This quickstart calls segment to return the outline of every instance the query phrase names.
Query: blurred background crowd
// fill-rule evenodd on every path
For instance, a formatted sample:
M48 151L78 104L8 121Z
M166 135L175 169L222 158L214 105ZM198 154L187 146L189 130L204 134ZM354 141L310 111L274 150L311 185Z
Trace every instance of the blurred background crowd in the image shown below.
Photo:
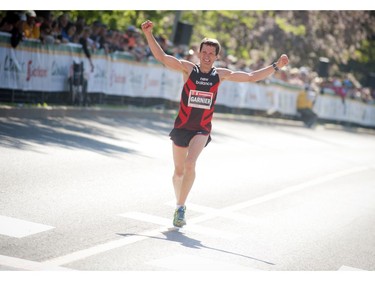
M83 16L72 17L68 11L56 14L51 11L8 11L0 15L0 32L11 33L11 44L15 49L22 40L36 40L43 44L77 44L81 45L93 68L94 67L90 58L92 54L101 49L107 54L114 52L125 52L132 56L138 61L154 60L152 55L139 28L130 24L123 30L110 28L99 20L88 23ZM338 96L343 99L353 99L369 104L375 104L375 89L368 87L362 87L353 75L348 73L332 77L322 77L315 71L305 66L289 66L276 73L273 78L280 82L303 87L307 86L317 94ZM165 36L154 34L165 52L177 57L189 60L195 63L199 62L197 54L200 43L189 45L175 45ZM250 64L244 60L227 54L224 48L219 61L216 62L216 66L239 70L249 71L258 69L268 65L273 62L262 58Z

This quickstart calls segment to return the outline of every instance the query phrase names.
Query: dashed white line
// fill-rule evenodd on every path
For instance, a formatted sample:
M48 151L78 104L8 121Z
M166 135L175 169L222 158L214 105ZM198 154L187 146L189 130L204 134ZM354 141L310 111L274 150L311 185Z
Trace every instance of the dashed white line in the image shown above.
M157 224L164 225L165 226L158 229L143 232L136 235L132 235L118 240L112 241L86 249L82 250L46 261L43 263L50 265L61 265L70 263L79 260L104 252L147 239L153 236L157 236L164 232L175 230L177 229L171 226L171 220L159 217L136 212L128 212L130 213L120 214L120 216L149 222ZM212 235L216 237L231 239L236 238L238 234L227 233L229 232L220 231L204 227L193 225L189 225L189 231L198 233L202 233L206 235Z
M70 269L53 265L49 265L42 263L23 259L12 257L1 255L0 256L0 264L4 266L7 266L12 268L19 269L34 271L59 271L72 270Z
M239 235L237 234L232 233L224 231L214 229L202 226L190 224L190 222L187 228L189 232L193 232L203 234L210 236L218 237L226 239L235 239L239 237ZM131 212L122 214L118 215L120 216L137 220L158 224L167 226L172 224L172 220L159 217L142 213L138 212Z
M203 213L211 216L228 218L229 219L242 223L255 223L259 222L260 219L241 214L242 213L238 212L227 211L223 209L218 209L204 206L192 203L189 202L187 209L187 212L191 210L197 212ZM175 206L175 202L171 201L165 204L171 206Z
M357 268L346 266L344 265L340 267L338 271L364 271L364 270Z
M221 215L227 215L233 212L272 200L301 190L305 188L314 186L320 184L345 176L367 170L370 168L368 167L357 167L327 175L301 184L294 185L279 191L231 206L219 210L205 209L210 212L190 220L189 220L187 228L206 234L211 232L206 228L203 228L194 224L202 222ZM137 242L148 238L152 236L160 235L162 232L171 231L173 228L165 226L158 229L147 231L120 239L68 254L64 256L55 258L44 262L45 264L52 265L59 265L66 264L92 256L104 252ZM120 215L129 218L137 219L163 225L168 225L172 221L162 218L139 213L133 212ZM233 237L234 234L226 233L227 237ZM221 237L223 237L221 232Z
M250 267L240 265L201 257L194 255L175 255L177 256L172 256L147 262L147 264L160 267L169 270L180 270L187 271L191 270L198 271L224 271L229 270L252 271L257 271L257 269Z
M0 234L12 237L21 238L31 235L49 230L54 228L54 227L42 224L32 222L23 220L0 215Z
M78 251L59 257L42 262L47 265L55 265L55 266L59 265L66 264L79 260L101 253L127 245L140 241L150 238L150 237L159 235L164 232L172 230L166 226L161 228L143 232L136 235L127 236L127 237L112 241L102 244L94 246L90 248Z
M276 192L271 193L263 196L223 208L215 212L208 213L199 217L190 220L191 223L199 223L213 218L218 216L218 214L224 214L237 211L263 203L273 200L292 193L300 191L308 187L316 186L317 185L334 180L335 179L352 174L364 171L369 169L369 167L358 167L349 169L331 174L303 183L291 186Z

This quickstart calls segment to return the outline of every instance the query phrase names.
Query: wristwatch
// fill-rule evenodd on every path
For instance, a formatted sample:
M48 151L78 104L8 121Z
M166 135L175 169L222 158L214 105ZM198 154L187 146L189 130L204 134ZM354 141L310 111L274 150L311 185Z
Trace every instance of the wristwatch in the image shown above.
M272 66L276 72L280 70L279 69L274 61L272 64Z

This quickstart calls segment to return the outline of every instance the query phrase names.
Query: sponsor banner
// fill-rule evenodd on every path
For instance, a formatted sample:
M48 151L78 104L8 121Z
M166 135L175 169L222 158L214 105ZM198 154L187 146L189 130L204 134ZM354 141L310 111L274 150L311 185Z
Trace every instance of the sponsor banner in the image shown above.
M314 111L318 114L319 118L330 120L344 121L351 122L368 126L375 126L375 106L373 105L362 103L363 102L348 99L344 100L338 97L325 95L319 95L314 105Z
M254 109L259 110L272 110L280 112L284 114L295 115L296 113L296 107L298 92L296 89L285 89L280 86L276 86L257 83L238 83L225 81L220 86L216 103L230 107Z
M160 95L161 98L164 98L172 101L179 102L182 91L183 79L183 75L179 72L167 69L166 67L158 67L158 68L161 73Z
M80 46L77 50L77 45L65 45L60 47L50 46L44 46L34 41L28 42L21 42L16 48L12 48L4 43L4 38L8 38L0 36L0 88L9 89L14 89L28 91L40 91L59 92L67 90L67 80L70 74L73 60L79 58L77 51L82 52Z
M103 93L107 94L109 93L108 88L109 88L110 80L109 78L111 74L112 70L111 71L111 66L107 61L106 59L101 56L100 57L92 58L94 66L94 72L90 72L86 77L88 81L88 86L87 90L88 92ZM87 65L85 65L85 71L87 74Z
M108 55L101 50L92 53L92 60L94 64L94 69L92 73L88 60L85 56L80 45L75 44L43 45L36 41L23 40L16 48L12 48L9 43L9 34L0 33L0 88L28 91L55 92L65 92L69 90L69 78L72 74L73 68L73 62L83 62L85 71L84 75L88 82L88 92L148 98L162 98L173 101L179 102L183 84L183 78L182 74L151 61L147 63L135 62L128 54L115 52ZM296 106L299 89L285 85L274 83L267 84L261 83L237 83L225 81L219 87L216 103L227 107L277 111L283 114L297 115ZM325 96L318 96L314 108L319 117L330 120L347 121L370 126L375 126L375 106L351 100L342 101L339 97ZM207 108L211 105L212 98L195 92L190 95L190 102L192 106Z
M108 73L109 74L108 79L108 84L105 90L109 93L115 95L126 95L126 87L128 82L129 84L127 72L128 66L129 65L119 62L115 61L108 65L110 70ZM95 90L90 88L88 92L92 92Z

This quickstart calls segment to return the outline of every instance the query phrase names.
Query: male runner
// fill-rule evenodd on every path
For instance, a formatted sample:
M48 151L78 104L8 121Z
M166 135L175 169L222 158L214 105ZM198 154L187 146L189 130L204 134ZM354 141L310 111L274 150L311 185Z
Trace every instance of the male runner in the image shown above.
M178 59L165 53L154 37L152 31L154 25L150 20L146 20L141 26L153 55L159 61L169 68L183 72L184 83L181 95L179 113L175 120L174 127L170 134L173 148L174 172L172 179L176 198L176 208L173 221L174 226L181 227L186 224L185 215L186 208L185 203L189 193L193 185L196 173L195 168L197 160L204 147L210 142L211 122L213 115L219 85L223 80L238 82L255 82L263 79L277 71L284 66L288 64L288 58L285 54L281 55L278 61L269 66L249 73L241 71L233 71L228 69L212 67L217 58L221 47L219 42L215 39L210 39L206 38L201 42L199 56L200 64L195 64L186 60Z

